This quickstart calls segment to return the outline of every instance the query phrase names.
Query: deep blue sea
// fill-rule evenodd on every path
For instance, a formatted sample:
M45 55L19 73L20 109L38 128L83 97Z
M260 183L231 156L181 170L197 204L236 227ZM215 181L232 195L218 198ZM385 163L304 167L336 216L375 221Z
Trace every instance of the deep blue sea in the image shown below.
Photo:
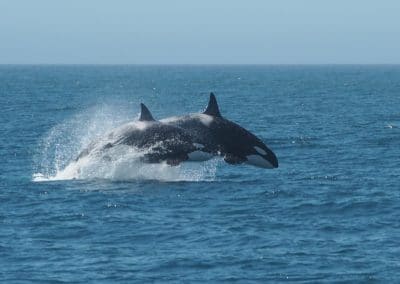
M3 66L0 71L0 279L5 283L74 283L223 282L232 283L273 282L346 282L351 283L400 282L400 66L91 66ZM156 118L199 112L205 108L210 90L216 94L222 115L255 133L277 154L280 166L272 171L244 165L233 166L216 159L201 163L187 163L177 167L160 166L145 167L138 162L92 166L84 177L75 180L64 170L88 142L114 127L138 117L140 103L144 101Z

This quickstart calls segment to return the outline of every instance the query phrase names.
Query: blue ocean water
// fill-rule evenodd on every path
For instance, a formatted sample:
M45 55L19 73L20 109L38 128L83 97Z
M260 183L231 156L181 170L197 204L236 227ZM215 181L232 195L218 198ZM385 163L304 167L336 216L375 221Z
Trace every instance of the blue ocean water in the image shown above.
M400 278L400 166L400 66L4 66L0 67L0 280L6 282L70 283L188 282L202 281L209 282L397 282ZM178 167L144 167L138 163L101 166L92 165L84 179L74 179L63 171L89 140L122 123L137 118L140 102L144 102L157 118L201 111L207 104L209 91L215 92L223 115L257 134L278 156L280 167L274 171L247 166L230 166L218 160L201 163L191 163Z

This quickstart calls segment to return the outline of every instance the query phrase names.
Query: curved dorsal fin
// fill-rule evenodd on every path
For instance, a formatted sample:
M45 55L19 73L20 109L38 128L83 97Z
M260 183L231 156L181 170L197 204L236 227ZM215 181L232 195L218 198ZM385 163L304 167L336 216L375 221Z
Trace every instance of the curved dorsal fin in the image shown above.
M152 115L146 106L142 103L140 104L141 108L141 112L139 117L139 121L154 121L154 119Z
M222 117L220 113L218 105L214 94L211 91L210 96L210 97L208 105L206 109L203 113L209 115L213 116Z

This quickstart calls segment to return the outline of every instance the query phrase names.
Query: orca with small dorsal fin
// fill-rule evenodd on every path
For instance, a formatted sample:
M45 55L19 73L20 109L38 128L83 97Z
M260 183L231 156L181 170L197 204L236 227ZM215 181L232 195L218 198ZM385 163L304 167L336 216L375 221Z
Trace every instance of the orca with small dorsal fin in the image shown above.
M190 136L181 128L163 123L155 120L147 107L142 103L140 103L141 111L138 121L130 122L123 125L106 134L103 138L90 143L88 147L79 154L76 161L90 155L103 155L112 148L124 145L131 146L143 152L142 161L149 163L156 163L165 162L170 165L177 165L182 162L188 160L190 153L196 151L197 147L193 143Z
M210 93L209 103L203 113L192 114L178 117L172 117L160 120L162 122L168 125L175 126L184 129L189 135L196 146L198 150L189 154L189 160L205 160L217 155L223 157L225 162L232 164L238 164L245 163L264 168L278 168L278 160L273 151L268 148L262 140L244 128L233 122L222 117L214 94Z

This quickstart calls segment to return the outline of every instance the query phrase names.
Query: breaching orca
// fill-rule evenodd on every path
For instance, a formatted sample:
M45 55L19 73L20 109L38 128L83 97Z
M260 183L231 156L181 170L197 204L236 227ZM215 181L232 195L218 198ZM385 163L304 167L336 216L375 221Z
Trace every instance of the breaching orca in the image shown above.
M211 93L208 105L204 112L200 113L176 117L172 117L160 120L167 125L181 128L187 132L197 148L197 150L189 154L189 159L205 160L210 158L215 155L222 156L225 161L230 164L236 164L245 163L259 167L266 168L278 168L278 161L276 155L256 136L237 124L222 117L214 94Z
M156 163L165 162L170 165L177 165L184 161L204 161L216 156L222 156L225 162L232 164L238 164L245 163L264 168L278 168L278 161L276 155L257 137L237 124L222 117L214 94L211 93L208 105L204 112L177 117L171 117L156 121L146 106L141 103L141 113L138 121L127 123L109 133L102 139L90 143L88 147L80 153L76 160L98 153L103 153L109 149L121 145L132 146L143 152L142 161L149 163Z
M143 153L142 162L155 163L165 162L170 165L176 165L189 159L188 154L197 150L197 147L193 143L190 136L181 128L163 123L155 120L146 106L141 103L141 112L138 121L130 122L123 125L96 141L91 142L88 147L81 152L76 159L77 160L89 155L94 155L98 153L103 153L109 149L121 145L125 145L134 147Z

